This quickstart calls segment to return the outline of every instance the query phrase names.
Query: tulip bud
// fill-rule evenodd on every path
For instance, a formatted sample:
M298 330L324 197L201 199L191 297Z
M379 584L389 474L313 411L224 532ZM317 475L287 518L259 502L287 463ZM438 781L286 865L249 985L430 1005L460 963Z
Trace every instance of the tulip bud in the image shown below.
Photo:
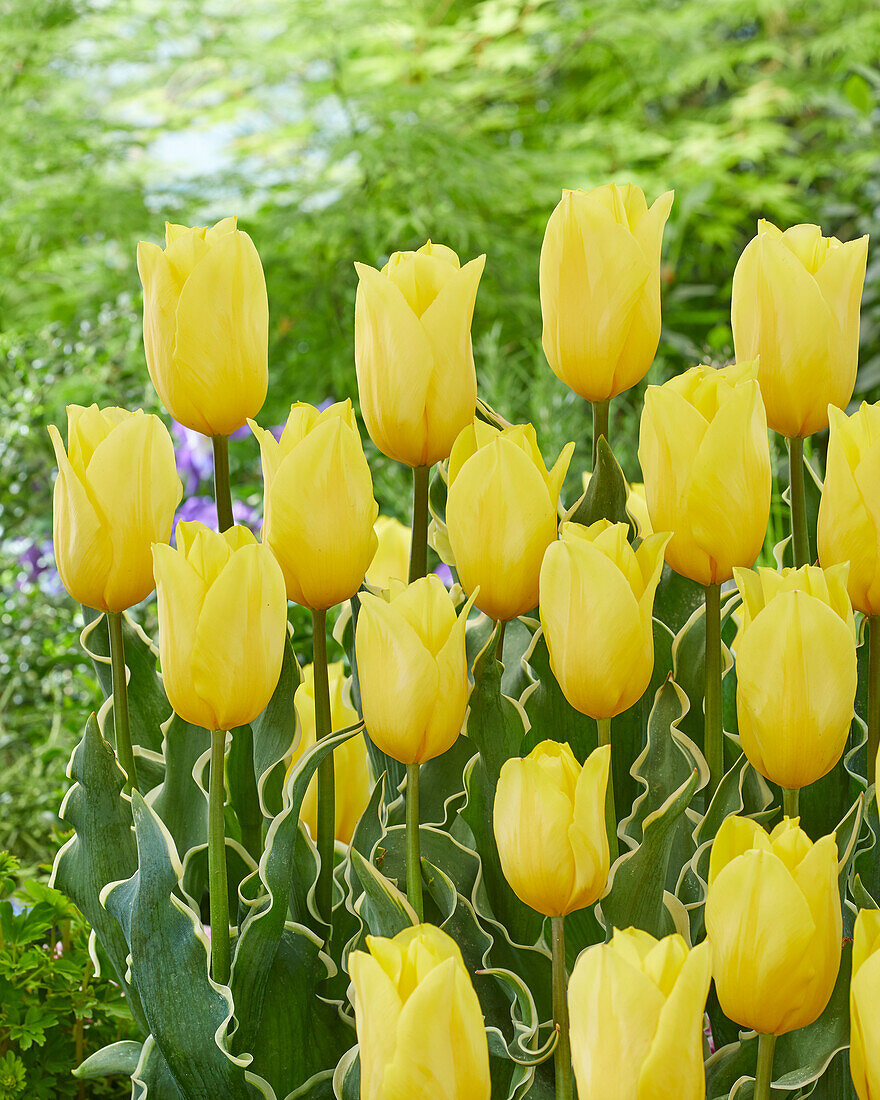
M355 1017L360 1056L360 1100L489 1100L491 1093L487 1040L481 1008L457 944L444 932L428 923L405 929L392 939L366 936L369 953L354 950L349 957L349 969L355 993Z
M705 586L730 580L734 566L752 566L760 551L765 537L770 507L771 476L767 425L753 363L741 363L719 370L705 366L695 367L659 386L648 386L640 425L639 458L643 473L648 510L653 529L673 532L665 555L673 570Z
M160 660L165 692L175 712L187 722L211 730L227 730L251 722L265 709L279 681L287 623L287 610L282 573L269 548L258 543L249 529L236 525L219 535L200 523L180 521L176 529L177 549L154 543L153 554L157 586Z
M548 222L540 256L540 295L543 318L543 350L555 375L582 398L595 402L606 401L641 381L653 361L660 337L660 260L663 232L673 201L673 191L661 195L649 209L641 189L629 183L621 187L611 184L588 191L566 189Z
M237 219L230 216L208 229L166 224L166 248L140 241L136 257L144 294L144 343L149 374L163 405L180 424L209 436L232 434L261 410L268 387L268 300L260 258L249 236L236 228Z
M844 244L832 237L824 238L820 226L800 224L783 232L769 222L760 220L756 237L746 246L734 271L732 293L732 327L737 359L751 360L760 357L758 376L769 426L787 437L803 437L828 427L828 403L844 409L852 396L857 369L861 296L865 277L868 236Z
M59 471L54 488L53 536L57 568L64 586L75 601L97 610L120 612L143 600L155 588L151 543L169 541L175 509L181 498L182 486L176 471L174 451L170 435L159 417L112 407L100 410L96 404L88 407L68 405L68 452L55 425L48 427Z
M650 683L654 662L652 610L655 592L662 570L664 549L670 536L664 533L651 535L634 551L627 541L628 525L600 520L588 527L572 522L562 524L561 539L548 548L540 572L540 617L550 656L551 668L568 702L579 711L596 719L613 717L636 703Z
M864 403L850 418L833 406L829 408L830 429L825 478L818 515L818 545L820 562L826 566L849 561L848 590L853 606L868 616L880 615L880 403L871 405Z
M805 787L830 771L844 750L853 716L857 677L854 617L846 589L847 565L826 569L810 566L778 572L768 568L733 571L743 599L743 624L736 641L738 729L743 750L752 765L767 779L789 789Z
M350 843L355 828L369 801L371 784L366 746L362 736L354 736L334 751L335 803L335 838L345 844ZM300 736L293 749L285 781L298 761L316 742L314 666L310 664L302 668L302 680L294 695L294 704L299 723ZM340 730L357 723L359 718L348 697L343 663L339 661L328 664L328 672L332 730ZM317 837L317 777L313 776L302 804L300 818L307 826L313 839Z
M880 910L860 910L855 922L850 993L850 1070L859 1100L878 1100L880 1096Z
M395 252L381 271L360 263L355 264L359 279L355 315L355 360L361 409L370 436L383 454L413 467L430 465L449 456L456 435L473 419L476 401L476 381L470 330L477 291L485 260L485 254L462 266L454 250L429 241L415 252Z
M469 602L456 618L455 605L441 580L434 574L406 585L392 581L388 600L366 592L360 592L361 607L357 622L355 647L363 717L370 737L380 750L405 764L422 763L445 752L456 741L465 718L469 694L468 671L464 639Z
M594 750L581 768L568 744L547 740L536 746L526 758L510 758L502 766L496 790L492 821L504 878L522 902L546 916L562 916L593 904L605 890L610 866L610 856L604 810L611 755L610 745Z
M752 819L728 815L718 831L711 852L705 922L713 953L713 974L721 1009L732 1021L763 1034L781 1035L812 1023L824 1010L835 984L840 963L842 927L836 844L833 833L812 844L795 819L785 818L769 835Z
M367 571L366 579L370 584L380 588L388 588L392 579L406 583L408 576L411 536L411 529L396 518L380 515L374 524L378 545L374 556Z
M260 442L264 487L263 541L271 548L283 570L288 598L311 609L324 610L352 597L361 584L378 545L373 526L379 510L373 496L372 480L350 401L336 403L321 412L306 403L294 403L280 439L249 420L252 431Z
M469 593L479 588L476 606L493 619L507 621L537 606L541 564L547 547L557 539L557 501L575 445L568 442L549 473L544 463L532 424L518 425L499 430L477 419L457 437L450 456L446 516L448 535L462 587Z
M705 1086L702 1045L703 1014L711 977L711 948L705 941L690 951L681 935L674 934L658 940L646 932L633 928L614 931L610 943L593 945L580 954L571 975L568 991L571 1031L572 1058L579 1095L583 1098L599 1097L692 1100L704 1100Z

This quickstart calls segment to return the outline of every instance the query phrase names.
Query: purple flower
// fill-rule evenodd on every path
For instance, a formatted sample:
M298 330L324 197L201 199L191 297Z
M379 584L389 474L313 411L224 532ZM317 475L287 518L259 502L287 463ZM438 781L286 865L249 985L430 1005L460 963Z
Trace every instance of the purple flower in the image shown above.
M202 434L187 428L172 420L171 431L176 444L176 457L178 473L184 486L185 495L195 493L202 481L210 481L213 475L213 451L210 439Z
M19 591L36 584L46 596L57 596L64 590L55 565L53 543L51 539L34 540L17 539L5 544L5 550L18 557L21 569L16 579L16 585Z
M450 567L445 563L441 562L434 571L434 572L443 582L447 588L451 587L453 580Z

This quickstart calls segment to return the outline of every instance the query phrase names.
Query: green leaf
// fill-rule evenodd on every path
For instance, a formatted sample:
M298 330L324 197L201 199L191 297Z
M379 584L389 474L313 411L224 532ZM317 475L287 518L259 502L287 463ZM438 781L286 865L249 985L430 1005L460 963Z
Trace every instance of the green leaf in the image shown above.
M289 636L285 641L283 661L279 682L266 708L251 724L254 740L253 759L263 813L269 820L282 811L282 786L285 773L284 759L294 743L297 732L297 717L293 701L295 693L301 681L301 673Z
M71 1072L77 1079L96 1079L120 1074L129 1077L133 1075L139 1063L144 1044L132 1041L120 1041L111 1044L92 1054Z
M132 1074L132 1100L184 1100L185 1096L178 1087L153 1037L149 1035L143 1045L139 1061Z
M163 783L151 793L150 803L171 834L178 852L185 856L190 849L206 842L208 812L206 791L194 779L193 773L197 760L210 751L210 732L186 722L174 713L164 725L162 749L165 762L165 772Z
M628 487L621 468L605 436L600 436L597 447L597 461L587 489L567 518L575 522L588 526L603 518L613 523L623 522L629 525L631 533L634 529L626 510Z
M359 911L373 935L390 938L407 928L419 923L417 915L402 892L356 849L352 848L350 852L351 864L361 884L365 895Z

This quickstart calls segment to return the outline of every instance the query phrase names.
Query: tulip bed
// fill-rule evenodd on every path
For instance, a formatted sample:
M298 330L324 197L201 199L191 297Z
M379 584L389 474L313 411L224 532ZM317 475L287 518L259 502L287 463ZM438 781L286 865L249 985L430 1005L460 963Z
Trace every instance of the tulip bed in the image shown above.
M880 829L874 783L880 722L880 406L844 415L855 380L867 240L842 244L810 225L781 231L763 222L734 274L735 365L697 368L647 391L638 445L645 486L627 486L608 437L608 402L645 377L660 338L660 246L673 195L647 205L637 187L566 193L549 221L539 266L546 356L557 377L594 408L592 462L571 442L548 470L531 425L511 425L479 399L469 331L485 256L464 264L442 244L393 255L382 271L360 264L355 326L360 412L377 447L413 469L412 531L379 516L352 404L294 405L280 438L254 423L268 389L266 292L256 248L231 218L208 230L168 225L166 247L140 245L146 363L165 408L214 442L217 526L171 521L181 494L170 436L157 416L71 406L66 449L57 429L54 535L59 575L86 615L82 638L106 695L72 755L62 816L74 833L58 854L52 878L92 923L99 954L123 988L144 1041L111 1044L74 1070L82 1079L127 1074L134 1097L418 1100L731 1098L880 1096ZM265 491L262 539L233 524L227 437L248 422L260 443ZM772 492L768 425L789 440L791 536L774 549L777 568L752 569L765 541ZM312 610L314 662L300 668L288 627L288 599ZM157 587L158 639L150 639L126 612ZM804 461L803 439L829 425L826 478ZM583 494L562 500L571 465L590 476ZM328 612L345 660L327 665ZM449 586L428 570L430 545L449 568Z

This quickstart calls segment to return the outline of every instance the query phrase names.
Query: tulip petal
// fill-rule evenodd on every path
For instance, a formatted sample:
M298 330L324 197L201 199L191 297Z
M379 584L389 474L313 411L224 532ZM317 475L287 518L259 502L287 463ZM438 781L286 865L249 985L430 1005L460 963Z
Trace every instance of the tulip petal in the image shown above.
M585 908L597 900L605 889L610 868L610 855L604 809L611 756L611 746L600 746L589 755L578 777L573 802L573 819L568 836L574 858L575 879L569 904L570 910Z
M400 997L393 982L374 958L364 951L353 951L349 957L349 971L355 990L356 1024L360 1054L361 1096L366 1100L380 1100L384 1097L383 1082L387 1063L393 1058L397 1043L398 1023L402 1005Z
M772 844L765 830L753 819L736 815L730 815L725 818L716 835L711 849L708 882L710 887L720 872L737 857L753 849L771 851Z

